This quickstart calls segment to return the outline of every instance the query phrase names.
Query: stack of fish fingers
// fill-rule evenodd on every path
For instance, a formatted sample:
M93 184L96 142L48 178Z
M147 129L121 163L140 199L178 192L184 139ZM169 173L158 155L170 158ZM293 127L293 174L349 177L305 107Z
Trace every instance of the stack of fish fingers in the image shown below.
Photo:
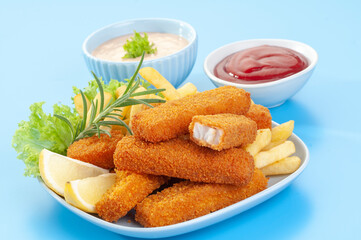
M142 191L139 195L136 191L131 193L131 198L137 199L135 203L136 207L136 220L145 227L155 227L169 225L196 218L228 206L253 195L267 188L267 178L255 167L253 157L242 147L254 141L259 128L270 127L271 123L271 117L268 111L252 103L248 92L234 87L222 87L167 102L155 108L145 110L136 114L132 121L133 136L128 136L119 141L113 156L115 168L119 171L127 171L143 176L136 178ZM166 181L169 177L185 179L156 193L149 195ZM109 200L115 189L111 189L102 197ZM106 212L112 210L100 206L99 211L106 216ZM120 215L105 220L116 221ZM156 178L145 176L157 176Z

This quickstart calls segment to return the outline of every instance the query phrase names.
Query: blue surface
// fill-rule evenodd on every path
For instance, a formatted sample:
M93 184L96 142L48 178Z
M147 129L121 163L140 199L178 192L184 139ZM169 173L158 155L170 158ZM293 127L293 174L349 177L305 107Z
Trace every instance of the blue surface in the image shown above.
M24 163L16 159L16 153L10 146L11 139L19 121L27 119L29 112L28 108L31 103L46 100L48 109L58 101L69 104L73 84L83 88L91 77L86 68L81 52L81 45L86 36L100 27L126 19L141 17L162 17L179 19L190 23L196 28L199 38L199 50L195 67L186 81L193 82L201 91L214 88L203 72L202 65L207 54L218 47L231 42L255 38L285 38L304 42L315 48L319 55L319 63L311 79L301 91L283 105L271 110L274 120L281 123L291 119L295 119L295 132L308 145L310 152L310 164L303 174L290 186L273 198L258 206L226 221L198 231L173 238L180 239L360 239L361 213L358 177L361 167L360 59L361 47L360 14L361 4L357 1L340 2L292 1L190 1L104 1L100 2L86 1L64 1L56 3L45 1L20 2L16 1L1 2L0 13L0 71L2 90L0 97L3 111L1 115L1 179L0 183L2 214L0 225L0 237L6 239L131 239L104 230L81 219L60 205L39 186L37 180L23 176Z

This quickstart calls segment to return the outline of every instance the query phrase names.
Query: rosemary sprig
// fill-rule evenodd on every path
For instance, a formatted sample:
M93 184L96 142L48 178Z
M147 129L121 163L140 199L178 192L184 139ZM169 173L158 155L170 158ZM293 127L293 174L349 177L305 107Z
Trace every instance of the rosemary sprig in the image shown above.
M80 90L84 106L83 119L79 122L75 128L74 127L67 118L56 114L53 115L66 123L69 127L72 136L73 142L83 138L92 136L97 134L99 138L102 133L111 136L109 128L114 125L124 126L131 135L133 134L129 126L122 120L123 116L117 112L118 108L128 106L140 104L144 104L150 107L154 107L149 103L160 103L165 102L165 100L159 99L135 99L131 97L142 96L150 94L155 94L163 91L166 89L152 89L135 93L135 91L139 86L141 79L137 76L144 59L145 52L143 52L141 59L135 72L129 81L126 89L123 95L111 103L111 102L104 106L104 90L100 81L94 72L92 73L98 85L100 96L100 102L96 101L92 101L90 107L91 111L89 117L87 110L88 108L86 98L83 92ZM99 113L97 116L96 113L99 105ZM101 128L101 126L105 126L107 128Z

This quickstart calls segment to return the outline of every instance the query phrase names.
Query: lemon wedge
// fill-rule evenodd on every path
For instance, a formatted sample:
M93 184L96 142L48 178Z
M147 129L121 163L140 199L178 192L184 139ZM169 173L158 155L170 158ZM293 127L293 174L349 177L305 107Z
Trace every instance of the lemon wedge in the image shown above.
M86 212L92 213L96 213L95 205L101 198L104 193L115 183L116 177L116 173L110 173L106 174L103 174L95 177L91 177L83 179L70 181L65 184L65 188L64 195L66 201L70 204Z
M59 195L64 196L64 191L65 183L69 181L91 177L97 176L102 174L109 173L109 170L98 167L94 165L70 158L50 151L45 149L43 149L40 154L39 159L39 166L40 174L45 184L51 189Z

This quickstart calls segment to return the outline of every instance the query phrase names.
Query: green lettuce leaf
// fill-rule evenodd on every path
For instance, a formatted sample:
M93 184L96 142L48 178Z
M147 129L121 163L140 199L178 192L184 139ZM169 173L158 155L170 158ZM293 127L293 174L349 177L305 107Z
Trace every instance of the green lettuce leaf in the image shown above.
M29 121L22 121L18 124L18 128L15 133L12 140L12 145L18 154L17 158L25 162L25 176L31 176L36 177L40 175L38 163L40 151L45 148L49 150L60 154L65 155L68 147L72 141L71 133L69 127L62 121L50 114L45 114L42 108L44 102L39 102L31 105L30 108L31 113L29 117ZM55 104L53 107L54 111L53 113L63 116L69 119L73 126L76 126L80 119L76 111L68 106Z
M125 84L124 82L120 82L116 80L112 79L110 80L108 84L106 84L99 78L101 83L104 90L104 91L108 92L112 94L115 99L116 97L115 93L118 87ZM94 99L97 93L98 87L97 83L95 79L92 80L88 82L88 86L84 88L83 92L84 94L90 101ZM74 86L73 87L73 93L76 95L80 93L80 89ZM72 101L74 98L75 97L72 97Z

